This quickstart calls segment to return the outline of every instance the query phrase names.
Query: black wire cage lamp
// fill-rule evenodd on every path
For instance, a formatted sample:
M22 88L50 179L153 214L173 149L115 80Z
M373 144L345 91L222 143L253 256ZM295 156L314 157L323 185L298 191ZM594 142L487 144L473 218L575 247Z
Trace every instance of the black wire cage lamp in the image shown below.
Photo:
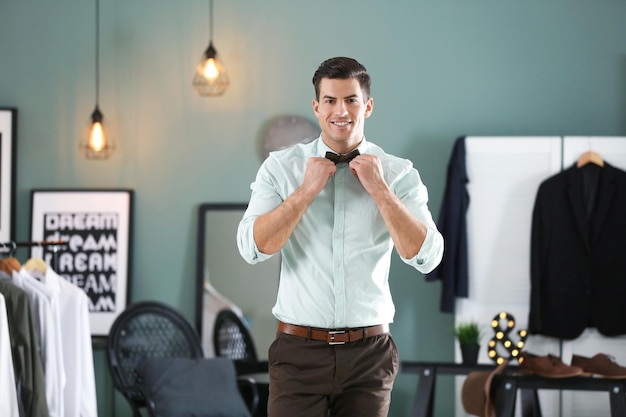
M95 0L95 70L96 92L96 102L95 107L83 132L81 138L79 145L79 149L87 159L96 160L104 160L109 158L115 149L115 143L114 138L105 122L105 118L99 107L99 27L100 23L99 12L99 0Z
M203 54L196 68L193 79L192 84L196 92L201 96L221 96L228 88L230 84L229 78L225 67L219 58L216 50L213 45L213 0L209 0L209 22L210 26L209 35L209 45Z

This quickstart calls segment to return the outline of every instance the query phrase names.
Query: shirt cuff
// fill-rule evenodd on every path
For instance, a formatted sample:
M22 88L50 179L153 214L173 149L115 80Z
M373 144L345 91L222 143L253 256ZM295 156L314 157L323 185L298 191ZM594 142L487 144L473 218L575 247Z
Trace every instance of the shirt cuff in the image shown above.
M443 254L443 238L439 231L432 228L428 228L424 241L417 255L410 259L402 258L404 262L414 267L419 271L426 274L434 270L441 261Z

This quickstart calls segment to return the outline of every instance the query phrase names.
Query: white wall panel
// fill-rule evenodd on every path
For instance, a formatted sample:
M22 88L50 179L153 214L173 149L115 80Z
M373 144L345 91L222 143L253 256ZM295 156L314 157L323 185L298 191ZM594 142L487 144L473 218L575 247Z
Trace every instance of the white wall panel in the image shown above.
M467 137L466 142L466 157L470 203L467 215L469 263L469 298L458 299L456 305L456 321L474 319L485 326L479 363L494 363L487 357L487 344L493 333L489 325L493 317L502 310L514 315L516 322L515 331L527 328L528 308L530 293L530 226L535 195L540 182L561 170L561 137ZM546 415L551 415L555 402L554 395L541 393L542 406ZM542 339L536 351L550 350L544 347L546 343L554 345L553 341ZM461 404L456 406L457 416L465 415ZM459 393L464 378L457 378L457 389ZM460 351L456 345L456 358L460 362ZM516 341L516 334L510 338Z
M514 314L517 324L516 329L526 328L530 287L529 271L530 249L530 228L534 198L540 182L561 169L561 139L557 137L467 137L466 142L468 185L470 203L467 215L469 263L469 299L458 299L456 307L457 321L472 317L485 325L485 331L491 332L488 326L494 315L503 310ZM481 362L490 362L484 350L481 354Z

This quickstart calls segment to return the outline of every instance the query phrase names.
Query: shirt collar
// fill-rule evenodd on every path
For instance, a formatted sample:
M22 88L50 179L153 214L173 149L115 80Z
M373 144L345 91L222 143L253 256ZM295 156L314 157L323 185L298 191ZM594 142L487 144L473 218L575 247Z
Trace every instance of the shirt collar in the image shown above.
M61 290L58 280L60 277L53 271L48 267L44 276L42 280L37 279L34 275L28 272L23 266L20 271L17 273L19 276L18 280L23 283L26 283L27 285L41 289L46 292L53 294L58 294ZM14 274L14 280L16 274Z
M326 152L332 152L336 153L337 152L326 145L322 139L321 134L317 140L317 147L315 155L321 157L325 157ZM365 151L367 147L367 142L364 136L361 142L355 149L358 149L361 154L367 153Z

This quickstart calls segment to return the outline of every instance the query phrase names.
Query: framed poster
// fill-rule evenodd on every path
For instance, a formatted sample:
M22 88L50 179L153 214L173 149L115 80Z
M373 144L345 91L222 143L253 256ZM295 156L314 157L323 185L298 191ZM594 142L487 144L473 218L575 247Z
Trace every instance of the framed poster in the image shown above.
M17 110L12 108L0 108L0 242L8 242L13 240L15 224L14 222L15 194L15 186L16 138Z
M62 241L62 245L51 245L33 246L31 250L31 258L41 258L58 274L84 290L88 296L90 313L90 325L92 335L107 335L114 320L127 307L128 297L131 238L133 190L81 190L32 190L31 201L31 238L33 242Z

